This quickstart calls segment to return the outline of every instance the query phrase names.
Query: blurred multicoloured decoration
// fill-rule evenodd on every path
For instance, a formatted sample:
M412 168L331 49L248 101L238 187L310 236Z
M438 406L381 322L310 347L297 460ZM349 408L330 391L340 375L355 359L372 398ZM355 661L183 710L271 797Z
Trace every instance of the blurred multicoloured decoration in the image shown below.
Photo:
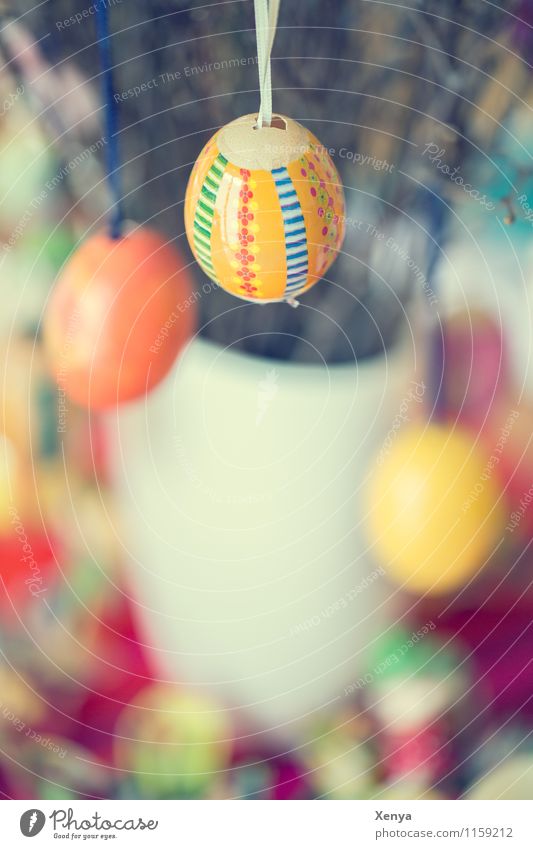
M430 788L449 796L460 791L463 785L460 753L467 755L465 741L460 740L459 734L474 714L472 699L466 696L470 682L468 666L457 651L435 638L436 623L430 622L411 633L402 629L394 629L383 637L376 651L370 680L363 690L365 703L374 721L374 730L377 748L378 767L390 793L396 783L407 782L411 789L418 788L417 796Z

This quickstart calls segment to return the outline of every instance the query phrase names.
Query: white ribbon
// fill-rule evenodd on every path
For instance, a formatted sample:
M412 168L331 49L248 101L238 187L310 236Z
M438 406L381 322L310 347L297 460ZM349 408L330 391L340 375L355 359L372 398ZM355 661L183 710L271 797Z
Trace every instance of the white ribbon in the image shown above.
M254 0L255 19L260 92L260 107L257 122L258 128L271 125L272 117L272 93L270 57L275 36L280 4L280 0Z

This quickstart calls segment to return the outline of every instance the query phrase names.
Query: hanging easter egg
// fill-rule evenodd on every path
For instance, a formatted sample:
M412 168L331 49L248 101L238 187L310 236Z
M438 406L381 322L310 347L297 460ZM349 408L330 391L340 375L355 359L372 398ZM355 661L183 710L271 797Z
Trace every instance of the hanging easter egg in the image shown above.
M372 477L369 492L369 529L375 553L388 569L389 574L405 588L414 592L440 594L453 591L461 587L482 568L502 536L507 512L502 505L501 489L486 468L488 459L465 432L438 424L429 424L425 428L412 426L398 436L392 448Z
M342 184L328 153L310 131L291 119L276 114L270 126L256 127L257 115L246 115L221 128L204 147L192 171L185 198L185 223L188 240L195 257L206 274L229 293L250 301L268 302L290 300L306 291L327 273L342 244L345 226L345 210Z
M142 227L115 239L103 233L91 237L76 251L63 268L48 305L44 320L44 340L60 391L70 400L92 409L101 409L143 396L159 383L169 370L181 348L194 332L195 312L190 280L180 255L160 235ZM64 418L68 416L68 404L64 404Z

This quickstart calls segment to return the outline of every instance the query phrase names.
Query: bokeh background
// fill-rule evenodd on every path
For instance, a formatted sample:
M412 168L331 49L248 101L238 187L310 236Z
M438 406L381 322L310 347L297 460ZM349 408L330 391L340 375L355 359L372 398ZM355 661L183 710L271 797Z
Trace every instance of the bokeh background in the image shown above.
M108 1L119 130L123 203L127 218L159 229L179 250L197 296L198 333L163 387L142 402L102 416L67 404L55 386L42 346L41 319L61 266L88 234L105 225L111 201L105 178L105 127L93 2L0 3L0 179L2 403L0 470L0 791L5 798L533 798L531 533L533 528L531 302L533 201L532 104L533 7L530 1L413 3L349 2L282 4L272 63L275 109L305 124L331 149L346 192L346 244L327 278L306 295L299 307L242 305L208 282L192 259L183 230L183 202L189 173L200 150L217 128L259 106L252 0L211 3ZM428 420L436 403L448 428L464 430L490 467L481 467L501 496L502 534L486 565L445 596L409 590L390 575L365 528L365 484L406 428ZM280 519L283 487L303 509Z

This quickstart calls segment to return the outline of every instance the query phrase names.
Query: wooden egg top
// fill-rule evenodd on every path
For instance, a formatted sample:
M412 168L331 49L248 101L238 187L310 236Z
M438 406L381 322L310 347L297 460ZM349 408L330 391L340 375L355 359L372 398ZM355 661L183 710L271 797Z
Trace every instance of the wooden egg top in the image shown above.
M222 128L218 136L218 148L225 158L234 165L251 171L260 170L271 172L273 169L283 167L304 154L309 149L310 143L309 132L300 124L286 116L274 115L271 126L257 127L257 114L250 114L239 118Z

